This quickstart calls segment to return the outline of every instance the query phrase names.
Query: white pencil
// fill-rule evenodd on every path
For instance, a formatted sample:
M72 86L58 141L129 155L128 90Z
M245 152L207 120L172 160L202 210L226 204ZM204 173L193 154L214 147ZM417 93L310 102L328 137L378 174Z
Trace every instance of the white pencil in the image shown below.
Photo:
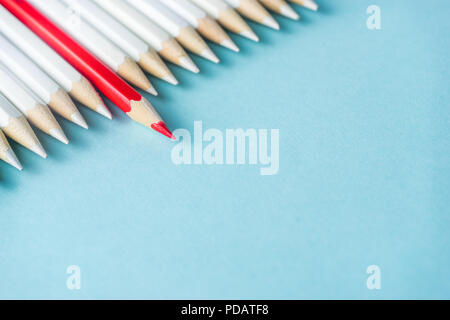
M167 32L150 20L150 19L123 0L93 0L99 5L118 20L150 45L165 59L195 73L199 73L199 69L176 40L171 37Z
M4 37L0 33L0 59L5 66L25 83L43 102L51 107L58 114L84 128L87 128L87 124L82 116L67 93L29 58Z
M262 5L256 0L226 0L226 2L244 16L256 22L277 30L280 28L278 23Z
M318 5L312 0L288 0L292 2L300 5L311 10L316 11L318 10Z
M46 159L47 155L36 135L23 115L15 108L11 102L0 93L0 127L6 135L15 141L44 158Z
M296 20L300 19L300 17L285 0L259 0L261 3L269 9L279 14L291 19Z
M207 15L205 11L201 9L196 5L187 0L159 0L161 2L186 20L201 34L206 38L214 42L232 50L238 53L239 49L228 35L216 21Z
M215 63L219 62L218 58L195 30L185 19L178 15L160 2L156 0L126 0L132 5L165 30L174 37L187 49L194 53Z
M2 131L1 129L0 132L0 159L4 161L14 167L20 171L24 170L23 169L23 168L15 153L14 152L5 136Z
M103 62L124 79L133 85L154 95L158 94L148 79L135 61L130 58L119 48L93 27L83 18L78 15L74 15L66 4L57 0L28 0L32 4L59 26L83 46L94 54Z
M0 62L0 92L14 104L18 110L22 112L32 124L47 134L64 143L64 144L68 144L68 140L60 126L48 107L33 93L21 83L19 79Z
M101 99L99 95L90 82L31 31L2 6L0 6L0 31L12 42L31 58L65 90L74 98L84 105L110 119L112 119L112 115Z
M176 85L178 82L172 73L153 48L152 48L145 42L106 12L90 0L62 0L71 7L74 11L78 13L108 38L112 41L143 67L147 71L153 75L170 83Z

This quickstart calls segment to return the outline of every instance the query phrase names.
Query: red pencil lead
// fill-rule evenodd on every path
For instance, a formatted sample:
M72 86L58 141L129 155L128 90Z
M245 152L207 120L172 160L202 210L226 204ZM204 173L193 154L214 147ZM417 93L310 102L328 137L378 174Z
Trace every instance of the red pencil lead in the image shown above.
M153 129L158 132L173 140L176 140L175 136L172 133L167 127L166 124L162 121L158 122L151 125L152 129Z

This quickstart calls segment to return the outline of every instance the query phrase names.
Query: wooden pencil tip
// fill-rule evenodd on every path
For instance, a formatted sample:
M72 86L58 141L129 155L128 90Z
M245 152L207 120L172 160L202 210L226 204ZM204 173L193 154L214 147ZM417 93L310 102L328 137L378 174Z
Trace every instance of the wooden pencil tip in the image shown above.
M221 61L219 59L215 54L210 48L206 48L199 54L206 59L211 61L217 64L218 63Z
M158 92L156 90L153 86L151 86L146 90L145 90L146 92L152 94L154 96L158 96Z
M250 30L245 30L240 33L240 35L241 35L247 38L256 42L258 42L260 41L258 36L251 30L249 29Z
M45 159L47 158L47 154L46 152L42 146L39 142L36 142L34 145L30 146L30 148L29 149L40 156Z
M17 170L22 171L23 169L23 167L12 149L8 149L6 152L5 159L6 162L17 169Z
M55 129L51 129L49 133L50 133L51 136L63 143L67 145L68 143L69 145L69 141L67 137L61 128L53 128Z
M239 52L240 50L234 42L230 39L226 39L221 42L221 45L235 52Z
M200 71L199 69L192 60L189 56L184 56L179 59L179 62L182 67L194 73L199 73Z
M84 118L79 111L77 111L71 115L71 119L74 123L87 130L89 128Z
M306 8L314 11L318 11L318 7L317 3L316 3L312 0L305 0L299 4L303 5L302 6Z
M271 16L266 16L268 17L264 18L263 22L262 22L264 25L276 30L280 30L280 27L278 22Z
M97 106L96 111L98 113L110 120L114 119L110 111L107 106L103 103L102 103Z
M280 14L284 16L293 20L299 20L300 18L300 16L288 5L282 5L280 9Z
M178 86L179 82L173 75L168 75L164 77L163 76L163 80L164 80L169 83L176 86L177 84Z

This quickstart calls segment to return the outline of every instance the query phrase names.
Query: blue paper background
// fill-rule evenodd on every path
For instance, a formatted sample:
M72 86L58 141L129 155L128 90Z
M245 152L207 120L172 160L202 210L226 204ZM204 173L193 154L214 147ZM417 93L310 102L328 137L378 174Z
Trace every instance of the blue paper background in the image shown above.
M64 299L123 298L177 299L182 298L284 298L289 299L312 298L450 298L449 137L449 94L450 2L443 0L415 1L407 0L322 0L320 13L295 8L303 17L300 23L278 17L283 31L277 32L251 23L262 40L259 45L233 35L242 50L240 55L212 45L222 60L219 66L194 57L203 72L197 75L172 67L182 84L176 88L154 79L160 98L149 97L171 128L193 129L193 120L202 120L204 128L275 128L280 129L280 172L274 176L260 176L258 166L174 166L169 154L175 144L134 123L116 109L111 122L88 110L82 109L91 127L88 132L63 120L63 126L72 143L67 147L39 133L50 157L45 161L14 144L25 169L21 174L4 164L0 164L0 298L60 298ZM381 6L382 30L368 31L366 8L372 4ZM373 264L380 266L382 274L382 290L368 290L366 268ZM78 291L68 290L66 268L70 265L81 266L82 286Z

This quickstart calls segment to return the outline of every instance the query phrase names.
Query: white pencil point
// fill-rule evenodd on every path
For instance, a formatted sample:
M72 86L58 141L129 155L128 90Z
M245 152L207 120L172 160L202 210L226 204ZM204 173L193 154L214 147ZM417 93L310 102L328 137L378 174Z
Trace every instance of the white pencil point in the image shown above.
M199 69L195 64L190 58L186 56L187 57L181 57L179 60L179 64L180 62L181 66L194 73L199 73L200 70Z
M318 11L318 7L317 3L313 2L315 1L309 0L303 0L302 5L303 6L306 8L307 8L314 11Z
M164 80L169 83L173 85L178 85L179 83L177 79L172 75L168 75L163 78L163 80Z
M82 115L78 112L73 114L72 114L71 118L74 123L84 128L84 129L88 129L88 126L85 120Z
M280 30L280 27L278 22L271 16L267 16L263 21L262 23L266 26L267 26L276 30Z
M206 49L201 52L201 56L215 63L219 63L220 62L219 58L215 55L213 51L209 49Z
M283 5L285 6L281 6L280 10L280 14L281 14L291 19L295 20L299 20L300 18L300 16L288 5Z
M6 151L5 159L7 163L14 167L20 171L24 170L20 162L12 149L10 149Z
M45 159L47 158L47 154L43 147L41 145L37 143L30 147L30 150L37 154L43 158Z
M50 131L50 135L61 142L67 145L69 142L68 138L66 136L62 130L58 128L59 129L51 129Z
M150 87L149 89L145 90L146 92L151 94L155 96L158 96L158 93L154 87Z
M231 40L226 39L228 40L223 40L221 43L221 45L233 51L237 52L241 51L240 50L235 43Z
M111 120L113 118L111 113L109 109L103 104L99 104L96 109L97 113L98 113Z
M241 35L256 42L259 42L259 37L251 30L247 30L243 31L239 34Z

